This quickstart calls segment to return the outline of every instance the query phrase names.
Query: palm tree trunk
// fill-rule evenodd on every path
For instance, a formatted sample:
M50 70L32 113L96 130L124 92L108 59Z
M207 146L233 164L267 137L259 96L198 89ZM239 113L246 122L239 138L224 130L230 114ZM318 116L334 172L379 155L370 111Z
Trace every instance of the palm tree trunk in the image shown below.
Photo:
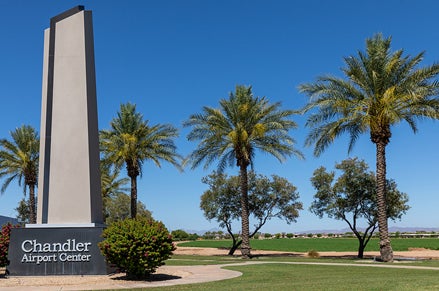
M376 142L376 163L377 193L378 215L378 223L380 239L380 252L382 261L387 262L393 261L393 252L389 238L387 218L386 188L386 158L385 154L386 144L383 142Z
M240 168L240 172L241 194L241 210L242 232L242 236L241 253L244 258L250 258L251 254L250 253L249 230L249 220L248 197L248 178L247 167L241 163Z
M129 177L131 178L131 218L135 219L137 215L137 176L133 176Z
M30 224L34 224L36 223L35 198L35 184L29 184L29 222Z

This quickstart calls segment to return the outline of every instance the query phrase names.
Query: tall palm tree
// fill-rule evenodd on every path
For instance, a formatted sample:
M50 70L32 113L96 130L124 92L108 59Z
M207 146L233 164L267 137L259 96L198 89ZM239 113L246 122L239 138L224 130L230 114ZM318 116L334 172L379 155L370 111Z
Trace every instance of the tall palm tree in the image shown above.
M39 138L38 134L34 128L28 125L23 125L10 133L13 140L1 139L0 142L0 178L5 178L5 180L0 191L3 194L12 181L17 180L19 186L23 186L25 195L27 186L29 190L29 223L36 223L35 188L37 184L39 155Z
M256 150L260 150L269 153L282 162L288 156L294 154L302 159L302 154L292 146L296 143L288 134L289 129L297 127L295 123L288 119L294 112L290 110L280 110L280 103L269 104L267 97L253 97L252 86L236 86L236 93L230 93L229 99L220 99L220 109L203 107L203 113L191 115L184 125L193 127L187 138L191 141L200 140L198 147L189 156L187 160L192 165L192 169L205 162L205 168L218 159L218 169L220 173L227 166L238 166L240 173L242 238L241 250L243 257L250 257L248 193L248 176L247 169L249 165L253 166L253 162Z
M352 149L360 134L369 132L371 141L376 145L376 161L378 222L380 234L380 249L381 259L385 261L393 261L393 253L388 233L386 209L386 147L390 141L391 135L391 126L401 122L406 121L415 134L417 130L416 120L424 118L439 119L439 83L437 79L439 72L439 64L418 68L424 56L423 52L413 57L409 56L403 56L403 50L398 50L394 52L390 51L391 38L383 38L380 33L366 40L366 52L359 51L357 56L344 57L346 67L342 69L346 79L329 76L319 77L315 83L304 84L299 87L300 91L310 96L310 102L303 109L304 113L316 108L318 110L309 116L306 125L312 128L306 140L307 145L315 145L314 154L318 156L338 137L344 133L350 134L349 152Z
M120 169L124 164L131 181L131 217L135 219L137 212L137 177L142 174L142 167L144 162L150 160L154 162L160 168L162 160L170 163L180 169L181 156L176 153L176 147L173 139L178 136L178 130L169 124L164 125L158 124L153 126L149 126L148 121L144 121L142 113L136 112L136 106L132 104L128 103L126 104L121 104L117 117L113 118L110 124L111 129L100 131L100 143L103 154L104 161L109 163Z

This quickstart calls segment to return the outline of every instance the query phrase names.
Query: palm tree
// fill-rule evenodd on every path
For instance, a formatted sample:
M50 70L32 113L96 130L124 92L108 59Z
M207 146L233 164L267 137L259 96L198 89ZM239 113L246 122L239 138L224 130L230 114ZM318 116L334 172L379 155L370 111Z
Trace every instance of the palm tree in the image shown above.
M417 130L416 120L424 118L439 119L439 101L437 97L439 90L439 83L436 79L439 73L439 64L417 68L424 56L423 52L413 57L409 56L403 56L403 50L390 52L391 37L384 39L380 33L366 40L366 52L359 51L357 56L351 56L344 59L346 66L342 70L347 79L328 76L319 77L315 83L305 84L300 85L299 89L310 97L310 103L303 108L304 113L316 108L319 109L308 117L306 125L312 128L306 140L306 145L315 145L314 154L318 156L338 137L344 133L350 134L349 152L360 135L369 131L371 141L376 145L376 166L377 188L378 220L380 235L380 252L382 261L393 261L393 253L389 239L386 210L386 147L390 141L391 135L391 126L401 122L406 121L415 134Z
M11 182L18 179L18 185L23 187L25 195L27 186L29 190L29 223L36 223L35 188L37 184L39 155L39 138L38 134L34 128L27 125L23 125L10 133L13 140L1 139L0 142L0 178L5 178L5 180L0 191L3 194Z
M181 156L176 153L176 148L173 139L179 135L177 129L170 125L164 125L158 124L153 126L149 126L147 121L143 120L143 114L136 112L136 105L128 103L121 105L116 117L110 123L111 129L100 131L100 142L104 160L119 169L124 165L131 180L131 217L135 219L137 212L137 177L142 174L142 167L144 162L148 160L152 161L159 167L161 167L161 161L167 161L180 169Z
M103 216L106 221L108 214L108 205L110 201L119 195L124 194L126 195L126 191L131 190L127 187L124 186L129 183L130 179L125 177L123 178L119 178L120 173L120 169L115 168L108 164L101 162L101 187L103 203Z
M267 97L253 97L252 87L236 86L236 93L230 93L229 99L220 99L220 109L203 107L203 113L191 115L184 125L193 127L187 138L191 141L199 140L200 142L196 150L191 153L186 160L191 163L193 169L205 161L205 169L214 161L219 158L218 169L221 173L226 167L235 165L239 167L240 175L241 203L242 241L241 250L243 257L250 257L249 227L248 190L248 176L247 169L250 164L252 167L256 149L269 153L282 162L288 156L292 154L302 158L302 154L293 147L295 141L288 135L288 130L297 127L295 123L288 119L294 112L290 110L280 111L280 103L269 104Z

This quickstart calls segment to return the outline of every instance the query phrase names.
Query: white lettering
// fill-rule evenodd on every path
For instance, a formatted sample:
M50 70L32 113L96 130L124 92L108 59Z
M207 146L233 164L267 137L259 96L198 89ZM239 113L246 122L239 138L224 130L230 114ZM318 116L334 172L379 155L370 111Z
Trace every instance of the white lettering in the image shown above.
M22 259L21 262L22 263L35 263L38 265L42 262L55 262L57 261L56 256L55 254L51 255L37 255L25 254Z
M63 243L58 242L54 243L41 243L36 240L24 240L21 245L22 250L27 253L34 252L38 253L61 252L59 251L68 252L89 252L89 247L93 244L90 242L80 242L76 243L76 239L68 239Z
M24 252L31 252L32 250L32 241L28 240L24 240L21 246L21 247ZM27 246L29 243L31 248L27 248Z
M77 255L70 255L66 253L61 253L59 256L60 261L63 262L79 262L90 261L90 259L91 255L75 254Z
M84 242L85 249L84 247L84 251L89 251L88 247L91 246L92 243L88 242L86 242L85 244Z
M84 249L84 244L82 243L78 243L76 246L76 251L83 251Z

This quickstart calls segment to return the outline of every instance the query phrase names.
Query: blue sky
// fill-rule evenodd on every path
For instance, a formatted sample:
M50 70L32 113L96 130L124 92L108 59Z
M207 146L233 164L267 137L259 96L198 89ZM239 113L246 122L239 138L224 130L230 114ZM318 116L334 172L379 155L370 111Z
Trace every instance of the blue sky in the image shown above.
M182 128L182 122L205 106L217 107L220 99L227 97L237 84L252 85L254 94L267 97L271 102L281 101L284 109L297 109L306 104L307 98L296 90L299 84L314 81L318 75L329 74L341 76L342 58L364 49L365 39L379 32L392 37L393 50L402 48L410 56L426 50L424 66L439 60L438 2L433 0L408 1L402 0L374 1L194 1L103 1L31 1L17 0L0 2L0 34L2 38L0 49L0 121L0 138L9 137L9 132L22 124L29 124L39 129L40 117L43 44L43 30L49 26L50 18L76 5L82 5L93 12L98 101L99 129L108 128L121 103L132 102L151 124L169 123L180 129L180 136L176 142L180 154L187 155L197 145L186 141L189 128ZM387 152L388 177L396 180L399 190L409 194L411 208L401 221L389 224L405 227L439 227L439 216L437 212L439 154L437 150L439 123L425 120L419 123L419 131L415 136L405 124L396 125ZM207 222L199 208L199 199L206 187L200 180L216 168L189 170L181 173L166 163L160 168L149 162L144 165L142 178L138 182L139 199L152 211L155 218L164 222L169 229L207 230L217 226L215 222ZM275 174L286 178L297 187L304 207L297 222L289 225L279 220L272 220L261 230L268 232L298 232L317 229L339 229L347 227L344 223L329 219L319 219L308 211L314 192L309 180L314 170L322 165L332 169L336 163L348 157L346 138L339 139L318 158L312 157L312 148L304 148L304 142L308 129L304 128L305 116L294 116L299 128L290 132L307 158L303 161L292 158L281 164L273 157L257 152L255 163L256 172L266 175ZM14 209L23 195L22 189L12 184L0 198L0 215L16 216ZM357 143L350 156L363 158L375 171L375 148L366 134ZM236 176L238 168L229 168L227 172Z

